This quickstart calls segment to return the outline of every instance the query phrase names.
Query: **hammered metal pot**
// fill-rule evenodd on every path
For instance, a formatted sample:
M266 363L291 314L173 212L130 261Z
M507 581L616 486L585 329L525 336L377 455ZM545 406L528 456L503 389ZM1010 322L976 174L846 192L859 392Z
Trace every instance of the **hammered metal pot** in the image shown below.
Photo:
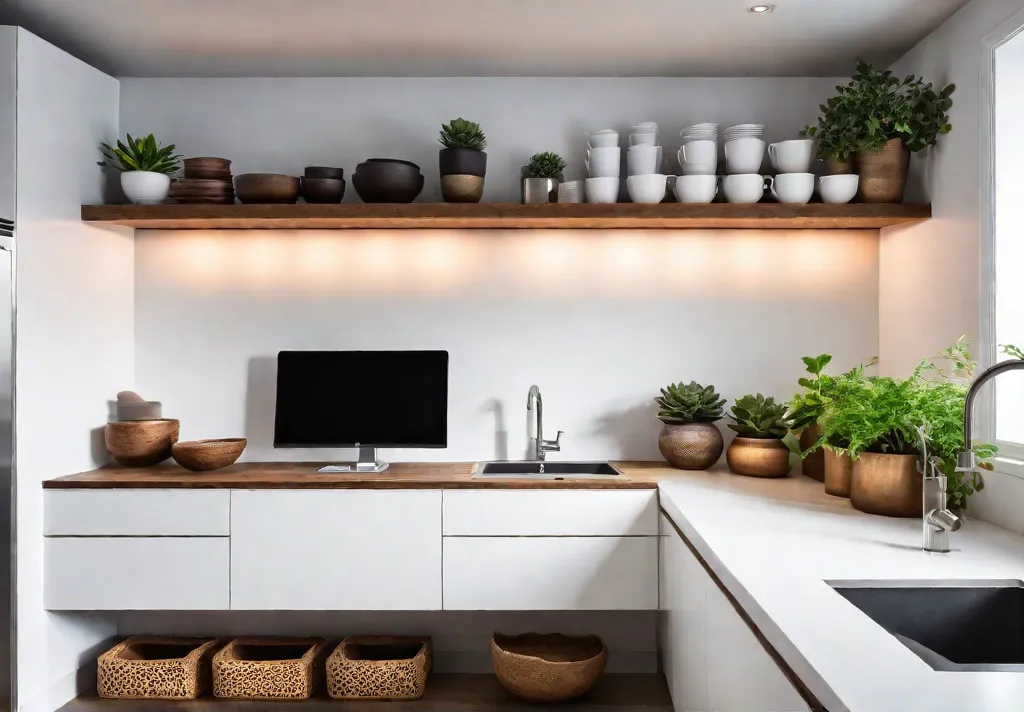
M441 176L442 195L446 203L477 203L482 199L485 177L467 174L450 174Z
M823 449L824 457L824 481L826 494L849 499L850 495L853 468L853 461L847 453L837 453L831 450Z
M824 481L825 460L824 449L820 448L802 459L801 469L804 475L820 482ZM799 441L801 451L805 451L820 439L821 431L818 425L814 423L805 429L801 435Z
M773 438L768 439L736 437L727 449L727 461L732 472L741 475L759 477L785 477L790 469L790 451L781 439Z
M854 461L850 493L851 505L862 512L894 517L922 517L922 476L916 469L918 458L914 455L863 453Z
M712 423L688 423L686 424L665 424L659 434L658 443L660 452L667 462L678 469L689 470L704 470L716 463L722 454L724 443L722 435L718 428Z
M887 142L880 152L864 151L855 153L857 170L860 177L857 193L857 201L865 203L902 203L907 181L910 158L910 152L899 138Z

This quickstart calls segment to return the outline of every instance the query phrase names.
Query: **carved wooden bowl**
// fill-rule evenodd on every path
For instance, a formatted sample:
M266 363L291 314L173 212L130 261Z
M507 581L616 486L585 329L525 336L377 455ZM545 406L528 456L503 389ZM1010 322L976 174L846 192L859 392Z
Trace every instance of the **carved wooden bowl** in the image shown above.
M211 471L226 467L234 463L241 455L247 444L247 440L243 438L231 438L227 439L210 439L191 441L184 441L174 444L172 452L174 460L183 467L192 471Z
M153 419L108 423L104 434L107 450L116 462L127 467L146 467L158 464L171 456L173 444L178 441L180 425L178 419Z

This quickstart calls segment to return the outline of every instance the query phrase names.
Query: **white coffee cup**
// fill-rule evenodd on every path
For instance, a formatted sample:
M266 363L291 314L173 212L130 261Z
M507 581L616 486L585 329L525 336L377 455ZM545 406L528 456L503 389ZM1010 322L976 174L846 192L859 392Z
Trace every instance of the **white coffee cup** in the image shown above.
M771 192L781 204L806 204L813 195L815 183L815 176L811 173L784 173L768 179Z
M641 175L634 175L627 177L627 192L634 203L641 204L654 204L662 202L665 196L667 188L667 176L662 174L645 174Z
M591 204L610 203L616 203L618 199L620 183L618 176L613 177L597 177L587 178L584 183L584 190L586 198L586 202Z
M736 174L725 176L723 183L723 190L728 203L743 203L747 204L756 203L763 197L765 180L762 175L755 173L749 174Z
M592 148L597 147L610 147L619 145L619 133L612 129L601 129L603 130L594 131L589 134L588 141L588 147Z
M708 140L700 140L690 142L681 146L677 155L683 174L688 175L708 175L715 174L717 170L717 152L718 146L716 141Z
M652 145L657 143L657 134L653 132L642 132L640 133L631 133L629 137L629 146L649 144Z
M631 146L627 149L627 175L658 174L662 160L662 147L657 145L642 144Z
M776 171L781 174L802 173L809 172L814 156L814 139L791 140L770 144L767 149L770 160Z
M855 174L842 174L838 175L821 176L818 180L818 190L823 202L834 204L844 204L849 202L855 197L859 184L859 176Z
M676 177L674 189L678 203L701 204L707 204L713 202L718 190L718 176L713 174L706 175L684 175Z
M621 152L619 146L610 146L608 147L595 147L588 150L585 162L589 177L613 177L617 179L620 175L621 161Z
M725 153L728 172L732 174L751 174L760 172L766 145L763 140L756 138L740 138L725 142Z

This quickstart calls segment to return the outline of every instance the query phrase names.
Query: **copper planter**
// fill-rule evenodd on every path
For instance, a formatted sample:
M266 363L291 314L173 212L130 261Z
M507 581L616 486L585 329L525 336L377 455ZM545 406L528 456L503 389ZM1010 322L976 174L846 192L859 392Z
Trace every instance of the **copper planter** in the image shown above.
M870 453L863 453L854 461L850 493L850 500L854 508L864 512L894 517L922 517L922 477L916 467L918 459L916 455L901 455Z
M828 449L823 449L824 457L824 481L826 494L849 499L853 472L853 461L849 455L844 452L840 454Z
M686 470L703 470L712 466L721 456L724 446L722 434L713 423L688 423L686 424L665 424L659 434L658 443L661 454L673 467Z
M772 438L768 439L736 437L727 449L727 461L730 468L736 474L758 477L783 477L788 474L790 467L790 451L781 439Z
M906 186L910 159L910 152L899 138L887 142L880 152L862 151L855 153L857 170L860 176L857 194L857 201L865 203L902 203Z
M803 458L801 468L804 475L820 482L824 481L825 460L824 449L821 448ZM805 451L815 444L820 437L821 433L819 426L815 423L805 429L801 435L799 441L801 451Z

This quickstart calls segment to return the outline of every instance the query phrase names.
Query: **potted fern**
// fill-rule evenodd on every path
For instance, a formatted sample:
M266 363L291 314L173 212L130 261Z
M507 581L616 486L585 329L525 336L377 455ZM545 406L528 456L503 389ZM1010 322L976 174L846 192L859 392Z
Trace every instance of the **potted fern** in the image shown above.
M727 449L727 461L730 468L736 474L760 477L782 477L787 475L790 469L790 450L783 441L790 429L786 403L775 403L775 399L758 394L744 396L736 400L729 415L735 421L728 426L738 434Z
M477 203L482 198L486 169L487 155L483 150L486 146L486 137L478 123L458 118L447 124L442 124L439 141L445 147L439 151L439 166L443 196L446 202L461 203Z
M562 172L566 166L566 162L557 154L552 152L541 152L533 155L525 169L525 176L523 180L523 204L540 204L557 202L557 196L558 186L563 177Z
M704 470L715 464L721 455L724 445L721 433L714 423L723 417L723 407L726 402L712 386L706 387L692 381L687 386L682 383L668 385L655 400L659 407L658 417L664 424L658 438L659 449L663 457L674 467L686 470Z
M821 482L824 482L824 451L818 449L812 452L811 448L820 438L820 429L817 422L822 413L827 396L827 392L833 381L830 377L824 374L824 370L833 357L828 354L822 354L816 357L802 357L808 374L814 378L801 377L798 381L803 390L795 395L790 401L788 415L791 422L791 433L783 440L798 455L802 458L801 468L804 475Z
M133 203L148 205L160 204L166 199L169 193L172 174L177 173L181 166L181 156L174 154L175 145L160 146L152 134L136 139L128 133L126 143L118 140L115 148L104 142L100 146L105 159L97 164L121 171L121 183L124 193Z

